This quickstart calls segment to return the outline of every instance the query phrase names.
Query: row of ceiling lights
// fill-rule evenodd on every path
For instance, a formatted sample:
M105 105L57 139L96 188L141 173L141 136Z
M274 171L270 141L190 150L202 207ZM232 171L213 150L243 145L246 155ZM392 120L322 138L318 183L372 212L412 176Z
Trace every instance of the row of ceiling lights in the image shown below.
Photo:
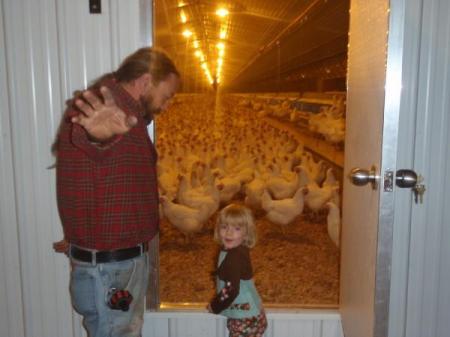
M217 54L217 60L215 66L216 71L213 77L204 54L201 50L199 40L196 38L194 33L188 28L183 31L182 35L188 39L188 40L192 38L192 45L194 49L194 54L200 61L201 66L210 84L219 84L221 80L221 75L225 50L225 39L227 35L228 22L224 19L229 16L229 11L225 8L218 8L216 11L216 15L220 18L221 22L220 28L219 37L216 44ZM182 23L187 25L189 21L185 11L182 9L186 6L183 2L179 2L178 6L180 9L180 19Z

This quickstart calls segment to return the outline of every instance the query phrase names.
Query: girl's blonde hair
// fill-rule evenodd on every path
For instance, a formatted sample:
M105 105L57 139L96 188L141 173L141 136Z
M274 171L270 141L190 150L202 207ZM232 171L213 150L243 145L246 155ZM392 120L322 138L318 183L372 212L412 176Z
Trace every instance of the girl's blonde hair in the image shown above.
M220 237L219 233L219 229L221 224L225 224L230 226L237 227L245 228L246 232L246 235L244 239L243 244L250 248L254 247L256 243L256 230L253 216L251 210L246 207L242 205L236 204L230 204L221 210L218 215L214 233L214 238L217 242L222 243Z

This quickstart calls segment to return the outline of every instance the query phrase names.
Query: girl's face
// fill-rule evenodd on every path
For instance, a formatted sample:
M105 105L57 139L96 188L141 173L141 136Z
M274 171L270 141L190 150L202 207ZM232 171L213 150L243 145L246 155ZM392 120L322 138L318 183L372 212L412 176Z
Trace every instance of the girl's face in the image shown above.
M244 227L228 225L229 224L219 224L219 235L225 249L231 249L237 247L242 244L244 240L246 235L246 231Z

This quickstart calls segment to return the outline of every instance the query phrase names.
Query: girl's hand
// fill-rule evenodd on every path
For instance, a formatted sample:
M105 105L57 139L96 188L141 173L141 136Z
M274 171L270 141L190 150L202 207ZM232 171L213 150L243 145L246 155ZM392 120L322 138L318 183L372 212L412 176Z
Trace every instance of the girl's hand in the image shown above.
M213 313L210 303L209 305L208 303L207 308L207 309L209 313Z
M68 255L69 249L69 243L64 239L53 243L53 249L58 253L63 253L67 255Z
M81 126L84 128L92 139L101 142L106 141L116 135L121 135L130 131L137 123L137 118L134 116L127 116L117 105L109 89L105 87L101 87L100 90L105 102L103 102L95 95L89 91L82 92L83 99L76 99L75 104L83 113L76 116L71 119L72 122Z
M225 301L229 296L229 293L231 290L232 289L231 282L226 282L225 287L221 289L220 294L221 295L220 298L221 301Z

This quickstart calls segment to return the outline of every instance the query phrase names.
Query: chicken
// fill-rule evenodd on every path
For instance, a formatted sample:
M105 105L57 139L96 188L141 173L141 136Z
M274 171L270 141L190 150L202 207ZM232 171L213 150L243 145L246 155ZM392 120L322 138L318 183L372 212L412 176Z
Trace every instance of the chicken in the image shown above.
M286 175L286 174L278 176L272 176L267 179L266 183L267 189L271 192L275 199L279 199L278 200L292 197L298 188L299 184L299 173L298 171L290 176Z
M218 209L220 205L220 192L218 188L215 183L215 177L208 171L207 170L207 175L205 175L205 182L203 186L204 189L206 194L212 199L212 203L208 205L207 210L207 214L208 218L212 216Z
M181 231L185 236L185 240L186 242L190 241L192 234L199 232L202 230L204 222L203 210L189 207L184 205L178 204L171 201L165 196L161 196L160 199L164 215L168 220L171 224Z
M335 177L333 167L332 169L331 167L327 169L326 174L325 180L323 182L322 186L334 186L338 184L339 184L336 178Z
M332 197L331 197L330 201L331 201L339 207L340 207L340 193L339 189L340 185L338 181L335 177L333 168L329 168L326 173L326 177L322 185L322 187L327 187L325 186L333 187L337 187L337 189L333 189Z
M277 225L281 226L283 232L284 234L284 227L293 222L295 218L302 214L304 206L304 198L306 191L306 187L301 187L295 192L294 197L280 200L274 200L271 196L267 189L264 190L262 197L262 207L266 212L266 217L272 222Z
M294 171L297 172L298 180L298 187L304 187L311 184L316 185L315 181L311 180L311 179L307 170L303 165L299 165L295 167L294 166Z
M158 186L161 193L162 194L167 196L170 200L174 199L177 193L179 181L177 176L179 175L173 170L165 170L162 167L158 166Z
M261 207L261 200L263 192L266 187L265 181L264 180L260 175L256 173L254 179L249 183L245 186L245 193L246 195L245 200L245 204L254 209L255 210L259 210Z
M233 177L222 177L224 178L217 179L216 182L216 186L218 187L220 196L220 202L222 203L226 203L230 201L240 192L241 188L241 182L239 178Z
M172 157L173 153L169 152L167 155L163 154L160 154L158 159L157 166L158 186L161 194L168 196L172 200L175 198L178 187L179 182L177 177L180 169L179 163L176 159Z
M325 186L321 188L315 182L307 185L308 192L305 198L305 202L307 206L315 215L324 207L325 203L329 201L333 197L333 193L340 188L337 186Z
M218 208L217 201L215 200L211 190L201 185L195 188L192 187L187 180L186 176L180 175L179 178L180 179L179 188L177 195L177 201L182 205L188 206L188 207L201 210L203 217L200 218L205 222Z
M340 241L340 229L341 225L340 210L338 206L332 202L327 202L325 206L329 209L327 217L327 230L330 237L333 242L336 246L337 247L339 247Z

